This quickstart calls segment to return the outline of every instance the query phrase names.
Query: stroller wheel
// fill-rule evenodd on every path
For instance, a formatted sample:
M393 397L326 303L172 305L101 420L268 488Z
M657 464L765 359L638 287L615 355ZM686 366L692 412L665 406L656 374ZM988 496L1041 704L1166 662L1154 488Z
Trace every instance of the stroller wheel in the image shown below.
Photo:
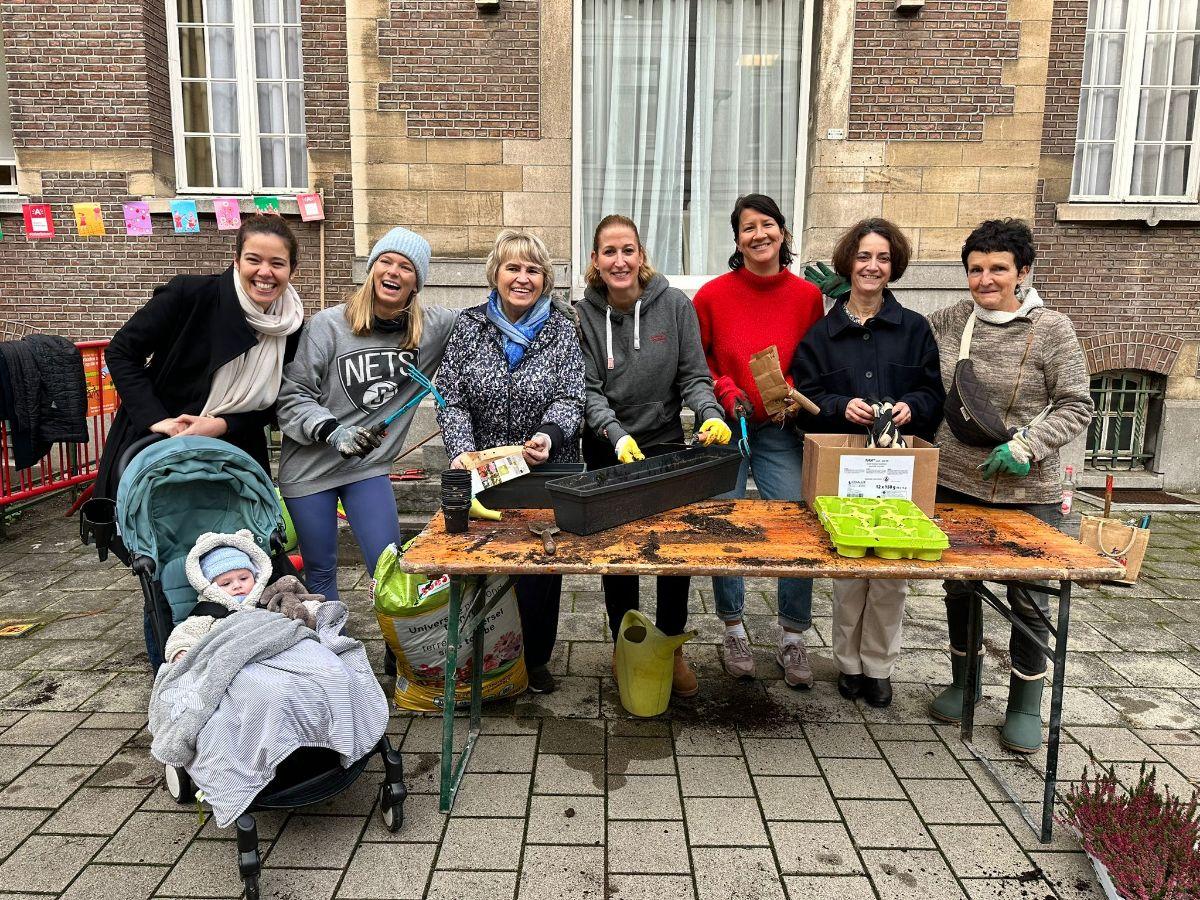
M188 805L194 801L194 790L190 778L185 769L166 765L165 770L165 779L166 787L171 797L178 803L182 805Z
M403 813L404 793L397 799L389 785L383 784L380 789L381 816L383 823L390 833L397 833L403 825Z
M259 900L260 896L259 883L258 875L249 876L244 880L245 890L245 900Z

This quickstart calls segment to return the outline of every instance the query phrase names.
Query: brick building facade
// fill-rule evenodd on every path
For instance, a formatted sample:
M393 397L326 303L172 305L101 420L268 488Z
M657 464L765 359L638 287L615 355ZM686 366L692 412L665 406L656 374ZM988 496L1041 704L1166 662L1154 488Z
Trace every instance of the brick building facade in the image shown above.
M1200 421L1200 323L1194 297L1200 278L1200 214L1195 192L1161 201L1081 201L1073 183L1089 16L1098 0L928 0L917 16L899 17L891 0L767 0L789 31L781 47L754 45L749 24L731 63L758 92L778 81L788 103L799 96L798 127L782 183L796 176L791 212L801 258L825 257L840 231L865 215L887 215L911 234L917 259L898 289L903 300L925 310L965 295L958 250L966 233L983 218L1020 215L1034 225L1041 253L1032 278L1047 302L1073 316L1099 390L1139 403L1141 443L1130 462L1167 487L1200 489L1200 475L1189 459ZM468 0L282 0L283 15L297 1L301 35L306 185L324 193L326 223L302 223L284 206L303 243L297 286L311 307L338 301L352 285L372 240L398 221L426 234L438 258L429 285L432 298L462 305L481 296L481 261L500 227L530 228L543 235L577 291L590 231L588 191L604 178L653 184L644 159L662 153L672 127L684 135L683 259L697 239L727 240L706 232L695 200L704 122L722 119L719 57L724 19L710 47L710 19L724 14L708 3L654 5L662 73L641 94L614 86L610 122L624 122L643 155L621 163L622 124L597 151L597 77L619 78L638 49L623 45L622 22L638 15L619 0L503 0L492 9ZM214 191L188 190L180 181L179 59L172 60L173 32L200 0L132 0L84 4L57 0L0 0L0 12L18 192L0 195L0 316L81 338L106 336L160 283L175 272L213 271L227 264L232 244L204 210ZM52 241L28 241L22 235L20 203L51 202L58 232ZM202 234L170 234L169 200L177 196L200 197ZM155 235L129 238L120 227L121 202L146 198L154 211ZM103 239L76 236L70 202L98 200L110 229ZM707 270L680 267L679 284L694 290ZM687 114L645 103L657 95L679 99ZM762 123L742 122L747 144L762 143ZM205 16L225 4L250 7L248 0L209 0ZM1090 458L1103 464L1103 436L1096 432ZM222 192L253 206L250 190ZM760 187L737 175L738 192ZM1118 432L1123 410L1107 409ZM1195 23L1176 22L1179 35Z

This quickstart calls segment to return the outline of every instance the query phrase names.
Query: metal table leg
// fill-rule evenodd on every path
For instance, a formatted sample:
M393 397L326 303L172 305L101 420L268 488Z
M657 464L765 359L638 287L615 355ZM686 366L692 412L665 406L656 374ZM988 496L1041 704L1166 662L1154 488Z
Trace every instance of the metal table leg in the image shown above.
M1058 762L1067 651L1071 592L1071 582L1061 582L1053 658L1054 680L1051 686L1051 704L1048 734L1046 767L1040 840L1045 844L1051 840L1053 824L1054 800L1056 791Z

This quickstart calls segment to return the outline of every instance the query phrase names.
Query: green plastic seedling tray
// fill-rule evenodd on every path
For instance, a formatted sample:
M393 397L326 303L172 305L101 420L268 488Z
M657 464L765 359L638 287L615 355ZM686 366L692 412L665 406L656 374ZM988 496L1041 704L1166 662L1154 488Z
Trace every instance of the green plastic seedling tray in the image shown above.
M864 556L869 551L882 558L890 559L913 558L932 561L940 559L943 550L949 547L949 538L910 500L900 499L817 497L811 505L829 534L838 555L855 558Z

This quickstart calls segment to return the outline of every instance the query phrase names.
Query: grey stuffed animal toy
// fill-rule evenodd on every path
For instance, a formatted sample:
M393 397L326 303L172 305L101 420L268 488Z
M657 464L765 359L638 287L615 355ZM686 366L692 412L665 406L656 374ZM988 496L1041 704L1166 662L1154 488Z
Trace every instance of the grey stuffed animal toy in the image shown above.
M323 595L308 593L306 587L298 578L288 575L280 578L266 588L259 603L260 607L264 607L270 611L281 613L289 618L301 621L308 627L315 629L317 606L325 600Z

